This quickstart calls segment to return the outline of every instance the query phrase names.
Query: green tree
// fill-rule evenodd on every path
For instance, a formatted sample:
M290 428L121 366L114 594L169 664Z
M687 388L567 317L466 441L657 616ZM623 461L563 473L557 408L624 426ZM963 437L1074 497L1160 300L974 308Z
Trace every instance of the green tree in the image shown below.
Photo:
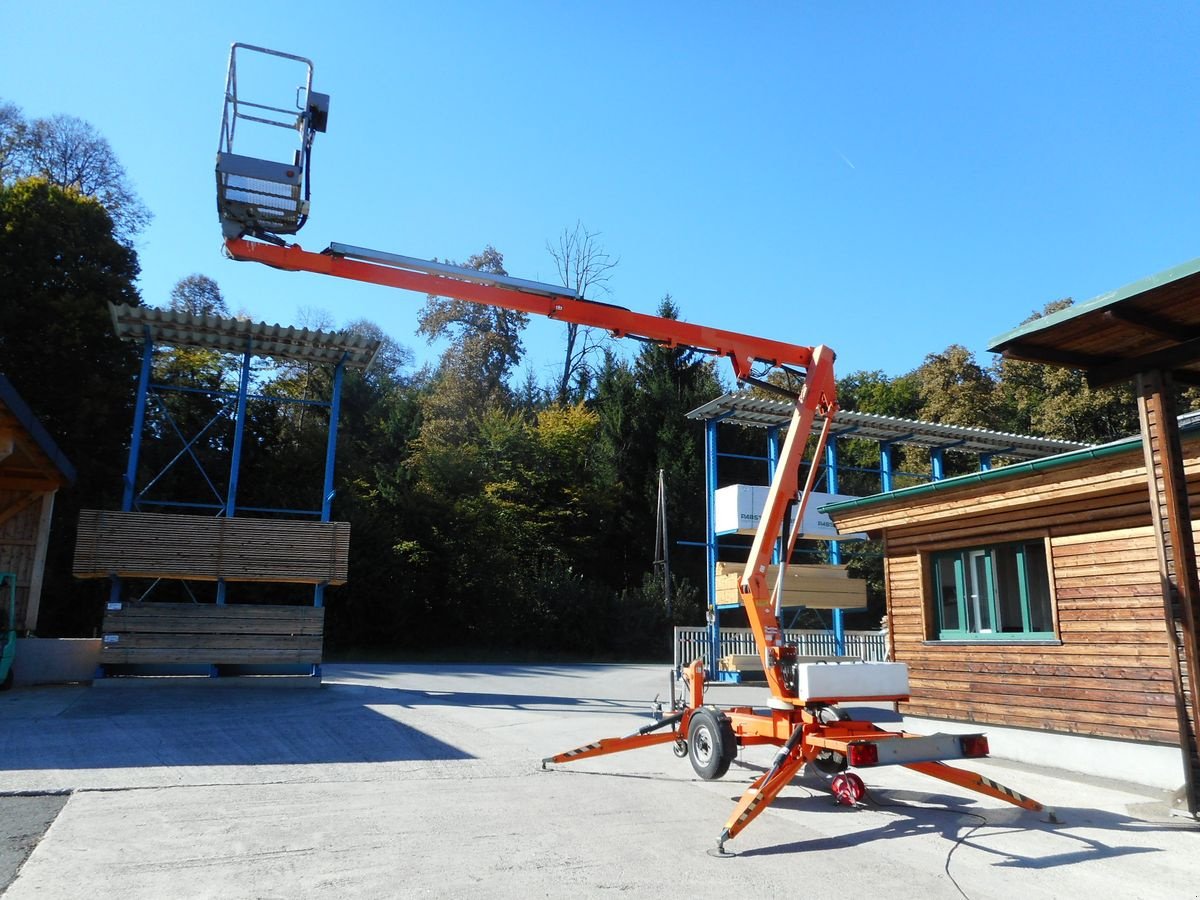
M135 252L115 238L111 218L98 201L38 178L0 187L0 284L4 285L4 300L0 305L0 366L78 470L76 487L61 493L57 503L41 626L46 633L90 633L90 622L99 612L77 600L92 594L69 577L77 511L82 506L111 506L119 502L138 366L137 347L114 336L108 303L140 304L135 285L138 266Z
M998 389L998 405L1006 427L1013 431L1088 443L1102 443L1135 433L1139 430L1136 401L1129 383L1098 389L1091 388L1080 370L998 358L994 366ZM1023 325L1072 306L1071 299L1052 301L1023 321Z
M944 351L927 355L922 365L913 373L918 385L921 404L918 414L922 420L953 425L989 427L994 418L996 382L989 372L978 364L973 354L963 346L955 344L950 346Z
M128 243L150 223L151 215L135 192L124 169L108 142L90 123L72 116L62 115L28 121L24 120L18 107L0 100L0 178L7 178L6 183L28 177L40 177L62 188L69 188L96 199L106 208L113 222L113 232L119 241Z
M888 376L880 370L868 371L863 370L851 373L838 380L838 398L841 409L859 412L912 418L917 415L921 404L919 380L915 372L894 378Z
M489 408L507 408L512 398L507 381L523 355L522 333L528 322L528 314L498 307L430 295L420 313L418 333L430 341L448 339L450 344L442 356L436 371L434 388L426 397L422 438L427 443L456 444L477 429L480 416ZM469 258L464 265L487 274L506 275L502 254L489 245L484 251Z
M658 472L664 470L671 533L680 538L704 534L704 500L703 423L685 418L687 413L723 392L712 358L687 348L644 345L631 365L609 356L599 373L593 407L598 414L600 457L603 481L611 486L614 496L611 521L602 538L606 545L601 555L623 581L618 587L634 593L624 595L650 597L641 588L644 574L651 571L653 561ZM702 583L704 558L677 552L671 559L679 577ZM668 294L659 305L658 314L668 318L679 318L679 306Z
M215 280L203 274L195 273L178 281L171 290L168 307L173 311L199 316L210 315L224 317L229 317L229 309L219 286Z
M8 101L0 100L0 185L10 184L17 179L17 159L19 148L24 144L26 124L20 107Z

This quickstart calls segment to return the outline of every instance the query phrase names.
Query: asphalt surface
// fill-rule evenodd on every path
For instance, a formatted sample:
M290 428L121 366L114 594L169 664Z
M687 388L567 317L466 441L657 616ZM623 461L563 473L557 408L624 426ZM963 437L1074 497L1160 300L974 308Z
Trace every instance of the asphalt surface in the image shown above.
M717 897L884 892L890 898L1200 898L1200 827L1168 814L1167 796L1134 784L1088 781L1061 772L983 759L969 767L1056 808L1062 824L897 767L867 770L868 802L854 810L833 804L820 778L798 779L728 847L738 855L724 860L708 856L737 797L770 760L774 748L745 748L724 780L703 782L664 746L541 769L540 758L604 737L626 734L649 722L655 696L666 699L669 679L663 666L338 666L326 666L323 686L279 686L258 681L118 684L20 689L0 695L0 888L6 897L176 898L369 897ZM708 698L717 703L761 702L763 696L732 696L723 689Z

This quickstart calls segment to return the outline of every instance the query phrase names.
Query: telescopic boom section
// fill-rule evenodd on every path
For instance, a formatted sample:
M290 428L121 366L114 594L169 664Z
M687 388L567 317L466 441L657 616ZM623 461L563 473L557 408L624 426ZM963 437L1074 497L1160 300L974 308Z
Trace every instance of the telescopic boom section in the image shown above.
M418 292L444 296L546 316L560 321L605 329L616 337L634 337L670 346L690 347L730 358L739 379L750 377L753 362L808 369L813 359L813 348L698 325L634 311L573 296L564 288L552 294L553 286L510 279L498 279L470 269L428 263L384 253L350 248L361 258L350 258L335 245L323 253L308 252L297 245L281 246L237 238L226 240L226 249L233 259L259 262L286 270L311 272Z

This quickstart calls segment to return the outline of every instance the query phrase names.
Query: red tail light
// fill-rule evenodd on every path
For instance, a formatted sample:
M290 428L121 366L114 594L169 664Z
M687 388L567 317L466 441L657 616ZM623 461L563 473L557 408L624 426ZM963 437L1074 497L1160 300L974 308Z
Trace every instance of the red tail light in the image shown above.
M960 744L962 753L965 758L972 758L985 757L989 755L989 747L987 738L983 735L974 735L960 738Z
M847 753L848 764L853 767L865 767L877 765L879 761L878 747L874 743L860 742L848 744Z

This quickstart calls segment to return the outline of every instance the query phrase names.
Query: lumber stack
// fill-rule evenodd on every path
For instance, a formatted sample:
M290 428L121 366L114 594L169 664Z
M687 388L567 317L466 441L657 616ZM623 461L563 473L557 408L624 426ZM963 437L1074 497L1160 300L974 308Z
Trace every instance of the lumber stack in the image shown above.
M782 605L786 607L806 607L816 609L852 609L865 607L867 603L866 582L861 579L851 578L845 566L792 564L788 566L784 578ZM716 570L716 603L720 605L739 603L739 581L745 566L741 564L718 562ZM766 575L772 590L778 578L778 566L770 566Z
M116 576L214 581L221 578L230 581L342 585L347 580L350 525L344 522L315 522L241 517L225 518L191 515L81 510L73 567L74 574L81 578Z
M104 617L100 664L320 664L322 655L324 608L315 607L229 604L148 603L110 603Z

